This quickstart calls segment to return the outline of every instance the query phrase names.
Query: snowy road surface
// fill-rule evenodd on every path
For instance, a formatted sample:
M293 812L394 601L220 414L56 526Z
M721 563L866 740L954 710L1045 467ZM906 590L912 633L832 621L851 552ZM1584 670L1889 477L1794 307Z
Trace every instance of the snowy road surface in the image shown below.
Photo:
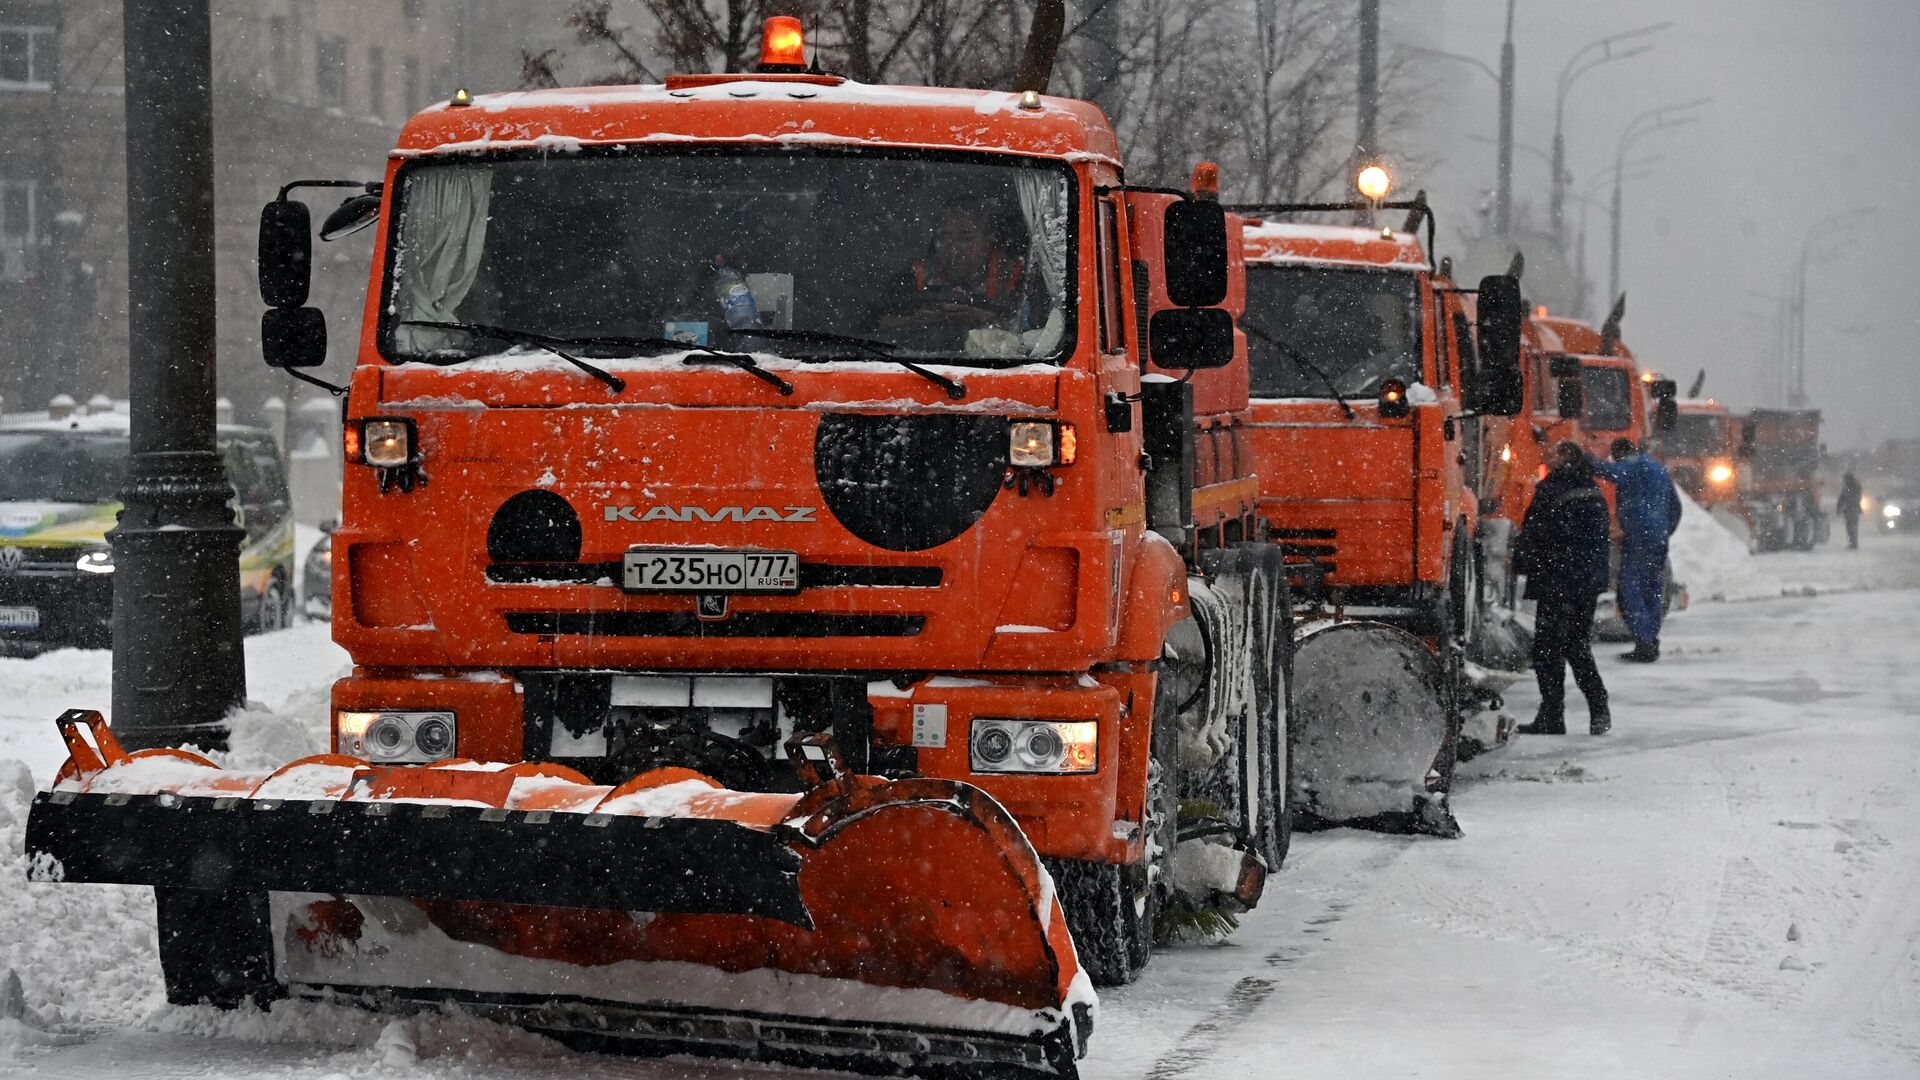
M1752 564L1766 599L1698 604L1669 623L1666 658L1654 668L1627 667L1602 652L1617 723L1611 737L1531 738L1465 767L1454 801L1467 836L1450 842L1339 831L1301 837L1261 908L1224 944L1163 951L1136 986L1105 992L1087 1078L1280 1077L1917 1077L1920 1063L1920 538L1871 538L1866 549L1764 557ZM165 1007L152 954L151 900L139 889L25 885L18 855L26 779L17 765L0 765L0 966L19 972L25 1011L0 998L0 1073L76 1078L171 1077L715 1077L739 1073L733 1066L578 1058L537 1037L452 1015L396 1021L316 1005L281 1006L266 1015ZM48 719L65 706L105 704L107 656L71 652L0 663L0 759L20 758L43 785L61 757ZM320 717L326 685L346 664L318 626L306 626L249 642L250 688L272 712ZM311 728L266 720L248 726L236 755L273 761L305 751ZM1534 700L1531 687L1516 687L1508 704L1525 719ZM1576 693L1569 726L1584 729Z

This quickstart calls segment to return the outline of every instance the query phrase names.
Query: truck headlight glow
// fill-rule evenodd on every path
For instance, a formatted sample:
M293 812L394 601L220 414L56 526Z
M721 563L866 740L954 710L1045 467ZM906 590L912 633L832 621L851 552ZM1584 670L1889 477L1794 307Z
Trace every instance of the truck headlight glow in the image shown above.
M1899 505L1891 503L1887 503L1881 508L1882 517L1890 519L1902 516L1902 509Z
M1047 421L1015 421L1009 427L1009 464L1015 467L1038 468L1073 464L1077 451L1077 437L1072 425Z
M395 710L357 711L341 710L336 713L335 752L382 763L437 761L452 757L457 744L455 716L451 711L409 711Z
M405 466L414 460L413 421L405 418L369 418L362 421L361 453L366 464L378 468L395 468Z
M1733 480L1734 472L1732 467L1725 463L1716 463L1709 470L1709 480L1715 484L1725 484Z
M81 555L75 564L78 571L93 574L110 574L114 572L113 552L110 548L90 550Z
M1098 758L1098 721L1067 721L988 719L972 720L969 739L971 767L976 773L1088 774L1096 771Z

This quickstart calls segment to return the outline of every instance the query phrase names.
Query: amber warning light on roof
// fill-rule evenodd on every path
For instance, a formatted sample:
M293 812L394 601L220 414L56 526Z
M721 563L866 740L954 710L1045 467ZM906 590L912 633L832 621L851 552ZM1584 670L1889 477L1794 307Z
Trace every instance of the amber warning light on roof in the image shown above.
M804 33L800 20L792 16L771 16L766 21L763 32L763 47L758 69L768 72L802 72L806 66Z

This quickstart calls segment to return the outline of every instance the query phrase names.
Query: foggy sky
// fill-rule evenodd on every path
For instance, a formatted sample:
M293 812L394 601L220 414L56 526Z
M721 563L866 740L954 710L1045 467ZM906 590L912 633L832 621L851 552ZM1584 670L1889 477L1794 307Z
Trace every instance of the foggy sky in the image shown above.
M1711 0L1518 0L1515 22L1517 69L1516 142L1550 149L1555 79L1574 50L1603 35L1671 19L1652 52L1595 69L1578 81L1567 100L1568 159L1576 191L1611 163L1623 125L1644 109L1711 96L1697 123L1640 139L1632 156L1659 154L1665 159L1624 192L1622 282L1630 301L1624 335L1640 358L1686 384L1702 365L1708 369L1707 394L1738 407L1782 404L1772 353L1776 306L1811 223L1849 206L1876 206L1879 211L1816 245L1807 302L1807 394L1825 412L1826 441L1832 449L1867 448L1893 436L1920 436L1920 225L1920 3L1911 0ZM1444 213L1464 217L1493 185L1494 147L1466 137L1495 135L1497 100L1492 80L1458 64L1415 140L1418 151L1441 162L1421 181ZM1384 6L1391 36L1498 63L1504 0L1392 0ZM1549 166L1523 149L1515 155L1515 198L1545 212ZM1588 268L1603 291L1607 266L1606 215L1590 210Z

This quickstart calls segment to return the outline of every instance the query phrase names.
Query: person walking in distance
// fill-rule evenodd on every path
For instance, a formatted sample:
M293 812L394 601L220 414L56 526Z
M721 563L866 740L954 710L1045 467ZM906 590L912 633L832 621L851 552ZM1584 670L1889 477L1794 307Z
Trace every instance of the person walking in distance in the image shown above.
M1847 535L1849 549L1858 549L1858 534L1863 492L1860 483L1854 474L1849 470L1844 475L1840 489L1836 511L1843 519Z
M1628 438L1619 438L1610 447L1611 462L1588 459L1598 473L1615 484L1617 513L1623 541L1616 589L1624 621L1635 642L1634 648L1620 657L1630 662L1651 663L1659 659L1659 634L1664 611L1664 590L1669 538L1677 528L1683 507L1667 469L1658 461L1644 453Z
M1541 696L1536 720L1517 729L1523 735L1565 735L1564 706L1566 669L1570 668L1588 706L1590 734L1603 735L1612 727L1607 692L1591 651L1590 638L1598 596L1607 586L1609 573L1610 525L1607 504L1596 483L1593 467L1577 443L1562 441L1551 451L1552 470L1538 483L1514 545L1515 570L1526 577L1525 596L1537 604L1531 657Z

